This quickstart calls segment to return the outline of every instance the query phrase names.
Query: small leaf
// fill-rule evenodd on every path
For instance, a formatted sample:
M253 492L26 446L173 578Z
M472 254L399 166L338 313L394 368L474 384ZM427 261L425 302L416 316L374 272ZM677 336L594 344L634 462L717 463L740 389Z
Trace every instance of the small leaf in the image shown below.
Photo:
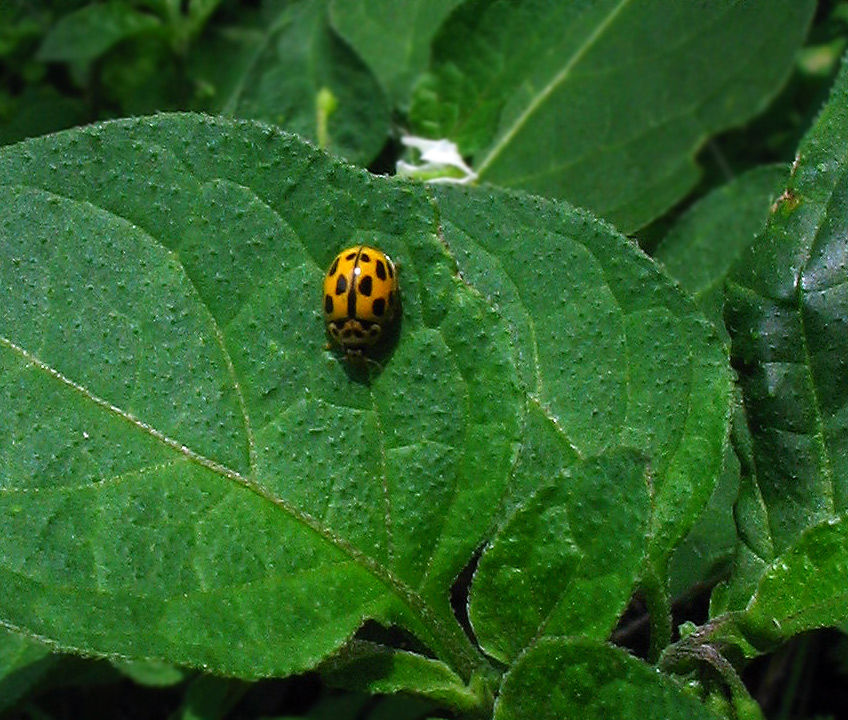
M0 629L0 713L9 710L24 697L39 685L42 678L54 667L61 657L52 653L49 647L42 643L17 634L5 629Z
M356 51L368 65L379 80L395 107L404 108L408 106L412 87L429 63L430 41L442 22L462 0L407 0L400 2L393 0L331 0L330 11L334 28Z
M109 2L104 4L89 4L62 17L45 37L38 52L38 58L44 61L89 62L97 58L122 41L132 36L153 30L160 26L160 21L155 16L140 12L120 2Z
M444 663L415 653L397 650L362 641L355 641L321 667L322 678L331 685L374 695L395 693L401 691L410 692L461 711L470 711L479 707L481 699Z
M816 7L812 0L775 0L764 14L762 4L742 2L678 3L672 9L662 0L579 2L478 0L464 3L443 26L434 43L431 76L416 89L411 115L414 134L456 141L484 182L567 199L606 218L627 232L644 225L682 198L698 180L693 157L706 136L750 119L774 96L787 76Z
M469 614L478 641L488 654L508 664L535 638L556 635L585 636L605 640L627 603L644 558L650 510L644 459L634 453L620 451L575 464L547 480L549 484L517 511L485 550L475 575L469 605Z
M389 126L389 109L383 92L363 63L335 34L328 25L326 0L311 0L268 7L261 30L250 25L238 33L231 29L221 47L215 45L207 66L229 91L229 96L215 98L214 107L221 112L238 117L264 120L314 141L319 141L320 119L316 104L322 93L331 93L336 102L335 111L326 119L327 143L325 150L363 165L375 158L385 141ZM220 66L221 53L234 54L239 68L237 79L228 78L232 70Z
M182 669L166 663L152 660L113 660L111 665L138 684L153 687L166 687L175 685L185 680L188 673Z
M746 638L765 651L800 633L817 628L840 625L848 621L848 520L841 518L811 528L803 533L799 541L780 556L767 568L747 609L738 619Z
M595 641L550 638L541 640L518 659L505 677L493 720L517 720L525 718L540 720L557 720L564 718L643 720L718 720L719 716L713 713L690 692L670 678L621 649Z
M738 495L733 512L733 516L739 540L731 574L727 581L719 586L711 599L710 617L715 617L724 612L743 609L750 600L765 567L775 557L774 546L768 520L768 512L756 481L756 466L754 461L753 442L746 420L742 400L742 389L737 386L731 426L731 443L740 468Z

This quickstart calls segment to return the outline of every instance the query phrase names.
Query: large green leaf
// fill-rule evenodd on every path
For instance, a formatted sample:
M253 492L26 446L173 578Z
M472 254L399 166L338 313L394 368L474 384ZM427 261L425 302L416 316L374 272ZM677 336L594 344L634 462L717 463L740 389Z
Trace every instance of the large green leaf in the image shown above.
M608 637L629 599L644 558L650 511L644 459L631 452L615 452L575 464L547 478L548 484L514 515L485 550L474 578L469 608L470 618L481 646L490 655L508 664L532 641L541 636L562 635L593 637L601 641Z
M733 338L732 355L738 369L752 441L755 482L765 510L763 531L778 554L795 542L804 529L848 510L848 285L845 267L848 263L848 121L848 70L844 69L831 98L809 134L802 143L786 191L776 205L764 234L743 254L729 282L726 321Z
M333 26L361 56L380 81L395 106L404 107L408 105L413 84L426 68L430 58L430 42L443 20L462 0L360 0L332 0L330 8Z
M389 128L389 112L385 95L368 69L328 25L326 0L303 0L295 3L271 3L265 11L260 29L249 19L246 27L231 28L221 33L217 41L203 48L202 61L194 60L198 76L216 78L223 92L215 96L211 109L238 117L264 120L322 144L328 151L362 165L372 161L385 142ZM321 108L321 97L329 93L333 99L330 109ZM221 64L222 54L232 60ZM321 125L326 122L326 139Z
M542 639L521 657L506 675L494 716L495 720L519 720L530 717L539 720L557 720L564 718L639 720L716 720L719 716L710 711L691 692L625 651L596 641L578 641L562 638Z
M0 150L0 396L0 511L6 519L0 543L0 620L84 652L155 658L246 677L289 673L313 666L346 641L367 618L403 625L466 683L484 662L453 617L448 600L451 584L476 551L530 496L541 511L560 500L543 489L578 459L634 447L652 463L652 558L662 564L706 503L719 470L726 431L729 375L721 345L692 302L632 243L584 212L550 201L476 189L428 188L360 173L265 125L184 114L96 125ZM364 377L325 351L319 287L324 269L341 246L363 241L378 244L399 261L403 312L397 344ZM604 525L602 503L587 502L585 522L615 542L617 524ZM612 608L618 607L626 590L617 588Z
M158 657L245 676L287 673L313 665L352 634L365 618L402 622L467 676L474 660L448 606L448 587L491 525L512 464L522 408L506 329L482 298L460 281L435 232L431 206L420 188L373 181L266 127L180 115L77 130L5 149L0 164L0 247L2 426L0 510L5 518L0 551L1 619L86 652ZM404 326L395 353L370 383L352 381L340 360L325 353L319 290L323 270L339 247L364 239L384 247L402 264Z
M549 196L564 197L607 218L624 230L636 229L662 213L691 189L699 176L692 158L705 136L743 122L762 109L786 78L816 6L812 0L722 0L711 3L669 3L662 0L583 0L579 2L478 0L463 4L443 27L435 42L431 77L416 90L412 111L413 127L419 135L453 139L472 160L483 181Z

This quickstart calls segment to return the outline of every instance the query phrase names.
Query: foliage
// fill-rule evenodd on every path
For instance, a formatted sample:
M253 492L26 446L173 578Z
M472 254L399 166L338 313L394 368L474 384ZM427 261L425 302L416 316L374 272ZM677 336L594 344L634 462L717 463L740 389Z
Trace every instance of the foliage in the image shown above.
M52 717L71 688L125 685L173 717L548 717L756 718L773 710L752 700L750 668L811 631L848 624L848 295L848 62L843 63L848 3L787 0L693 3L578 1L205 0L43 1L0 5L0 451L0 624L0 712ZM326 266L340 248L363 241L386 250L399 266L403 315L388 351L362 368L325 348L319 290ZM376 176L402 158L400 129L453 142L478 176L471 187ZM709 612L681 617L681 600L709 596ZM648 646L630 632L643 621L651 628ZM787 691L782 712L804 714Z

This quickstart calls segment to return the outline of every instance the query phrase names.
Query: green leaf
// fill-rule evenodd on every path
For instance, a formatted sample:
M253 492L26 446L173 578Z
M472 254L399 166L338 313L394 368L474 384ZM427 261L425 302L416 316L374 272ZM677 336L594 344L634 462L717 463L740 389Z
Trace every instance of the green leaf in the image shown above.
M154 30L160 26L160 20L152 15L140 12L120 2L110 2L103 4L90 4L61 18L45 37L38 52L38 59L45 61L78 62L89 62L101 56L113 47L129 37Z
M217 60L216 75L231 94L216 97L213 106L220 112L238 117L264 120L314 141L319 141L318 101L322 91L331 93L336 101L336 110L326 119L329 139L324 149L364 166L377 155L386 140L389 128L389 112L385 95L368 69L350 49L339 39L328 25L326 0L308 0L289 4L279 4L268 9L262 30L257 30L251 25L239 32L231 31L223 38L217 56L210 58L212 68ZM221 67L220 54L234 55L240 71L236 84L232 80L232 68Z
M532 441L523 444L508 505L515 505L577 456L590 457L613 447L636 448L651 460L653 500L651 555L661 568L699 515L710 496L721 469L727 430L731 381L724 348L695 305L635 245L592 217L565 205L529 197L487 192L481 189L438 188L433 191L438 205L443 236L465 280L489 297L510 325L523 379L530 398L528 418Z
M793 544L805 529L848 509L848 312L848 297L845 270L848 259L845 240L848 225L848 69L843 69L830 100L811 131L801 144L788 188L776 205L765 233L742 255L728 286L726 321L733 338L732 357L739 374L752 441L757 491L761 496L767 524L761 535L768 534L777 554Z
M0 123L0 145L10 144L25 139L71 127L86 122L86 108L81 100L63 95L51 87L29 85L13 100L8 118Z
M549 484L517 511L485 550L474 578L468 611L477 638L486 653L508 664L536 637L567 634L606 639L626 606L644 558L650 510L644 459L635 453L619 451L580 462L545 479Z
M13 708L20 699L36 688L41 680L60 659L59 655L52 654L49 647L42 643L0 628L0 713Z
M188 673L184 670L170 664L152 660L112 660L112 666L138 684L153 687L167 687L175 685L185 680Z
M448 603L450 585L492 525L513 462L522 406L508 331L493 310L461 280L435 231L437 226L423 188L371 179L266 126L189 116L161 116L76 130L3 149L0 161L0 290L5 310L0 321L0 423L3 427L0 511L5 519L0 546L0 619L81 651L156 658L244 677L286 674L313 666L345 641L368 618L405 626L466 677L478 662ZM398 346L370 382L355 382L339 359L326 352L319 291L324 270L341 246L367 240L387 249L402 266L403 318Z
M715 617L723 612L743 609L750 599L766 566L775 556L774 545L768 519L768 512L757 484L752 437L748 428L743 406L741 389L737 386L732 419L731 441L740 466L739 488L733 515L740 540L730 578L711 597L711 616Z
M550 638L541 640L519 659L506 675L494 714L494 720L517 720L530 717L540 720L567 718L638 720L717 720L719 716L713 713L690 692L668 677L621 649L594 641Z
M396 650L365 641L354 641L340 653L329 660L320 668L323 679L331 685L374 695L395 693L401 691L411 692L461 711L472 711L482 703L472 687L467 687L460 677L442 662L415 653Z
M743 250L750 246L765 227L771 206L785 186L788 170L783 164L759 167L744 174L711 193L694 205L675 225L652 255L692 295L707 317L715 326L726 341L730 340L724 327L723 313L724 301L724 285L728 272Z
M413 85L429 64L431 40L443 21L462 0L378 0L332 0L330 8L333 27L356 51L376 76L395 107L407 108Z
M734 519L733 508L739 494L740 478L739 464L733 451L728 447L722 472L714 491L707 505L683 543L675 550L670 563L670 593L673 598L679 598L713 584L718 577L725 576L737 550L738 541L737 528Z
M848 621L848 519L841 518L812 527L801 535L799 540L767 568L749 605L738 620L746 638L761 650L770 649L781 642L807 630L830 626L836 626Z
M180 709L173 717L180 720L220 720L230 715L232 709L251 687L243 681L231 678L223 678L201 674L191 681L186 690Z
M403 626L467 684L487 664L457 623L448 601L451 585L476 551L532 496L542 511L542 489L579 459L634 447L652 463L651 553L661 565L699 515L720 470L726 432L730 379L722 346L695 306L634 244L582 211L551 201L477 189L439 188L375 178L339 163L267 125L186 115L162 115L80 129L0 149L0 388L0 512L6 520L0 542L0 620L82 652L157 659L243 677L286 674L313 667L344 644L366 619ZM324 347L319 289L325 268L340 248L363 241L380 245L399 262L403 312L396 345L364 378Z
M434 44L431 77L416 90L410 117L416 134L456 141L484 182L567 199L604 217L629 232L659 216L692 188L699 174L692 158L706 136L741 123L761 110L786 78L816 7L812 0L776 0L771 3L730 1L670 4L661 0L580 2L479 0L463 4L443 27Z

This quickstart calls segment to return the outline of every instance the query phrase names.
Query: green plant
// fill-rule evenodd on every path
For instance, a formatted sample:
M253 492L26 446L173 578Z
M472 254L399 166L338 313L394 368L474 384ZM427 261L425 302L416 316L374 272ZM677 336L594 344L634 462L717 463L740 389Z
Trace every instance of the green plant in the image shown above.
M845 4L817 8L811 0L692 2L334 1L239 3L150 1L84 4L61 18L52 3L10 9L3 55L12 140L30 86L64 93L96 119L164 109L204 109L100 122L0 147L0 517L0 620L8 630L0 655L0 708L20 708L67 660L49 650L111 659L106 673L149 685L184 685L182 715L221 717L250 692L250 681L317 670L325 684L351 692L321 697L309 717L565 717L748 718L762 715L738 674L749 661L814 628L838 627L848 620L846 297L845 161L848 156L848 70L843 67L814 123L808 110L839 64ZM342 247L375 244L398 261L403 315L394 346L363 377L325 350L320 287L328 263ZM419 135L453 140L478 176L476 188L379 177L347 163L372 166L398 147L390 119ZM610 642L636 590L646 603L651 645L641 658ZM673 599L714 587L704 621L673 628ZM798 107L738 152L737 128L768 107ZM699 175L696 153L708 136L719 171ZM363 706L362 694L408 693L423 698ZM803 136L793 165L775 164L789 139ZM801 70L785 85L804 42ZM640 236L654 259L620 231Z

